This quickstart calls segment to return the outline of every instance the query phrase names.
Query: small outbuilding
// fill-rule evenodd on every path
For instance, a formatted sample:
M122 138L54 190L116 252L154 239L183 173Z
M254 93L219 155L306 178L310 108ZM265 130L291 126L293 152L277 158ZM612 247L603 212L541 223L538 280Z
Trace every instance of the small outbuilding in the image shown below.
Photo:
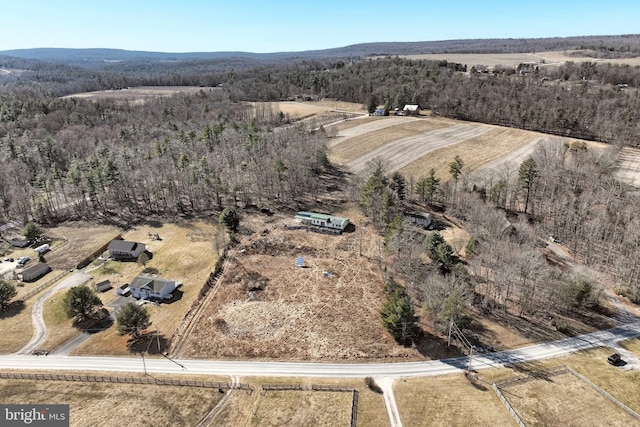
M404 115L419 115L419 105L410 104L406 104L403 109Z
M17 238L10 239L9 242L13 247L23 248L28 246L29 245L29 241L24 237L15 237Z
M37 280L52 270L47 264L43 263L39 263L25 269L20 273L18 273L18 280L25 282L29 282Z
M112 287L110 280L105 280L94 284L96 292L105 292L113 288Z
M132 296L139 299L154 299L159 300L172 298L172 293L177 287L177 283L174 281L158 278L143 276L138 276L131 282L129 286Z
M117 260L135 260L141 254L146 250L146 246L142 243L122 240L112 240L108 246L109 255L112 259Z

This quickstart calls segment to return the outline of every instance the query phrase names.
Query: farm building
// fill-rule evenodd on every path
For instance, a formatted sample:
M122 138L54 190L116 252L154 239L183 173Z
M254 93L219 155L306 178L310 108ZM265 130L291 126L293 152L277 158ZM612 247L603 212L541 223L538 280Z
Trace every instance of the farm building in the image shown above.
M408 104L404 106L403 111L405 115L419 115L419 105L414 105Z
M425 228L429 227L431 225L432 219L429 213L410 211L405 211L404 216L405 220L412 224Z
M29 245L29 241L26 238L22 237L17 237L19 238L14 238L8 241L14 247L23 248Z
M132 296L139 299L168 299L172 298L172 293L177 287L176 282L163 279L143 276L138 276L133 280L129 286Z
M46 274L52 270L47 264L43 263L38 263L24 270L18 274L18 278L20 281L27 282L34 281L38 279Z
M122 240L113 240L108 244L109 256L116 260L128 260L135 259L146 250L146 246L142 243Z
M349 219L330 215L303 211L296 214L295 219L303 224L317 226L335 230L344 231L349 223Z
M105 292L113 288L112 287L110 280L105 280L94 284L95 290L99 292Z

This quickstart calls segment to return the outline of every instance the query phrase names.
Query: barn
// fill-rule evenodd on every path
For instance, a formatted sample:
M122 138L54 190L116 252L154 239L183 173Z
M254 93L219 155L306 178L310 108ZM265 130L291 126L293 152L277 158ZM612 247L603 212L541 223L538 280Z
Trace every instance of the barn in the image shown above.
M24 270L18 274L18 278L20 281L27 282L34 281L38 279L46 274L52 270L47 264L43 263L38 263Z

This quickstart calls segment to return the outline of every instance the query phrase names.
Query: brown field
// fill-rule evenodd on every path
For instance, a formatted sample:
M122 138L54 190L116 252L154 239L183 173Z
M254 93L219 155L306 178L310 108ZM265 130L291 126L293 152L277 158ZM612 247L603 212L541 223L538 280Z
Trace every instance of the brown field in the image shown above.
M517 425L489 384L479 382L475 384L466 378L463 373L449 376L396 380L394 384L394 394L403 425L412 426L458 426L462 427L471 426L513 426Z
M494 66L499 65L515 67L522 62L539 62L539 66L561 65L568 61L578 62L594 62L599 63L606 62L620 64L627 64L633 66L640 65L640 58L601 59L582 56L571 56L567 54L571 51L546 51L548 52L527 53L461 54L431 54L409 55L403 56L412 59L435 60L445 60L465 64L469 67L476 65Z
M123 234L123 238L144 243L153 256L146 266L158 269L161 277L182 282L182 286L174 293L174 301L157 304L145 304L151 315L152 326L149 331L155 333L156 327L161 336L167 339L171 337L191 306L214 267L220 250L224 244L217 225L199 221L194 223L141 225ZM71 353L73 354L128 354L127 337L118 335L114 325L106 330L94 335ZM105 268L99 268L93 271L95 281L110 279L114 288L100 295L105 305L116 298L115 288L124 283L128 283L143 270L143 266L133 263L109 262ZM158 233L162 240L151 240L150 233Z
M449 165L456 155L460 156L464 162L464 168L468 171L473 171L497 159L501 161L511 153L523 147L533 147L544 138L538 133L509 128L495 127L482 135L465 140L457 144L436 150L402 168L400 172L407 176L411 176L418 180L427 175L428 171L433 167L436 171L436 175L445 180L449 179Z
M624 147L620 152L616 164L616 170L615 174L617 178L624 182L637 188L640 188L640 148Z
M369 227L363 227L363 216L355 210L335 213L351 218L362 232L362 257L358 256L361 236L359 231L338 236L313 233L302 230L283 230L283 221L293 222L291 218L282 216L248 218L247 226L253 233L245 236L237 247L238 252L215 291L215 296L204 310L202 319L186 341L182 357L209 358L262 358L296 360L376 359L382 357L420 357L416 351L398 346L380 325L378 313L385 299L378 262L379 239ZM294 267L297 255L305 258L306 268ZM333 273L334 278L325 277L324 270Z
M16 404L28 402L37 402L51 404L69 404L71 425L75 427L84 426L91 427L123 424L129 427L150 426L194 426L217 404L224 395L220 394L217 389L208 389L192 387L99 383L72 383L52 381L0 380L0 400L6 404Z
M449 126L395 140L374 150L364 153L356 159L346 164L353 171L357 173L365 171L368 163L375 159L383 159L389 172L400 170L424 156L431 158L434 151L448 147L453 146L491 131L495 127L488 125L464 122L459 122Z
M296 119L326 113L330 111L346 111L361 114L367 114L367 113L363 105L360 104L338 101L323 100L325 101L294 102L296 101L285 101L269 103L256 103L254 104L273 105L279 111L290 116L291 118Z
M286 425L297 426L322 426L331 427L339 425L348 425L350 421L351 411L352 393L340 392L293 391L268 391L262 397L262 393L257 393L257 399L249 425L254 426L274 427Z
M329 157L331 161L339 163L347 163L394 141L443 128L450 125L449 120L435 119L418 119L406 117L393 117L371 122L355 127L343 130L338 138L334 138L331 142L332 146Z
M59 246L54 245L52 251L45 256L48 263L53 267L64 269L74 267L81 261L116 237L121 232L116 226L86 223L77 222L79 223L67 223L47 230L47 236L57 239L62 239ZM63 244L62 241L68 241L68 244Z
M590 426L598 427L605 423L609 426L630 426L637 420L604 397L585 383L570 373L566 373L548 378L536 380L508 387L502 390L505 396L526 425L549 425L585 427Z
M419 119L411 117L398 117L394 116L386 117L365 116L338 123L327 128L328 131L336 135L330 140L328 146L331 147L338 145L343 149L353 144L358 145L360 136L371 134L377 131L382 131L387 128L395 128L396 126L412 122L418 123ZM365 144L363 147L363 153L370 151ZM409 135L413 135L418 132L410 132ZM423 124L418 124L418 130ZM350 140L347 144L346 140Z
M172 96L181 93L194 94L203 91L219 91L219 88L189 86L143 86L139 87L124 88L119 90L108 90L78 93L65 96L62 98L101 99L111 98L118 101L127 102L134 104L142 104L147 100L161 97Z
M23 305L9 309L0 313L0 327L2 327L2 334L0 334L0 354L9 354L18 351L30 341L34 332L31 320L31 312L33 305L39 296L34 296Z
M240 378L241 383L249 383L255 391L252 395L242 391L234 391L224 408L215 421L215 425L221 427L230 427L255 425L264 426L308 426L323 426L350 425L352 392L326 392L298 391L276 392L269 391L263 396L259 395L262 384L301 384L305 390L309 390L312 384L352 387L359 391L358 415L358 425L370 427L389 427L389 421L382 394L376 393L366 387L363 380L349 379L266 377Z

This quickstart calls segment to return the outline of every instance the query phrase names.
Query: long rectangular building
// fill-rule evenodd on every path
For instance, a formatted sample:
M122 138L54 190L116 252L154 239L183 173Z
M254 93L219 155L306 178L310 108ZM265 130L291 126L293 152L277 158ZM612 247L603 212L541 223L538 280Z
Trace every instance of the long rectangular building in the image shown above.
M323 214L312 212L301 211L296 213L295 219L304 224L322 227L337 230L344 231L349 224L349 219L337 216Z

